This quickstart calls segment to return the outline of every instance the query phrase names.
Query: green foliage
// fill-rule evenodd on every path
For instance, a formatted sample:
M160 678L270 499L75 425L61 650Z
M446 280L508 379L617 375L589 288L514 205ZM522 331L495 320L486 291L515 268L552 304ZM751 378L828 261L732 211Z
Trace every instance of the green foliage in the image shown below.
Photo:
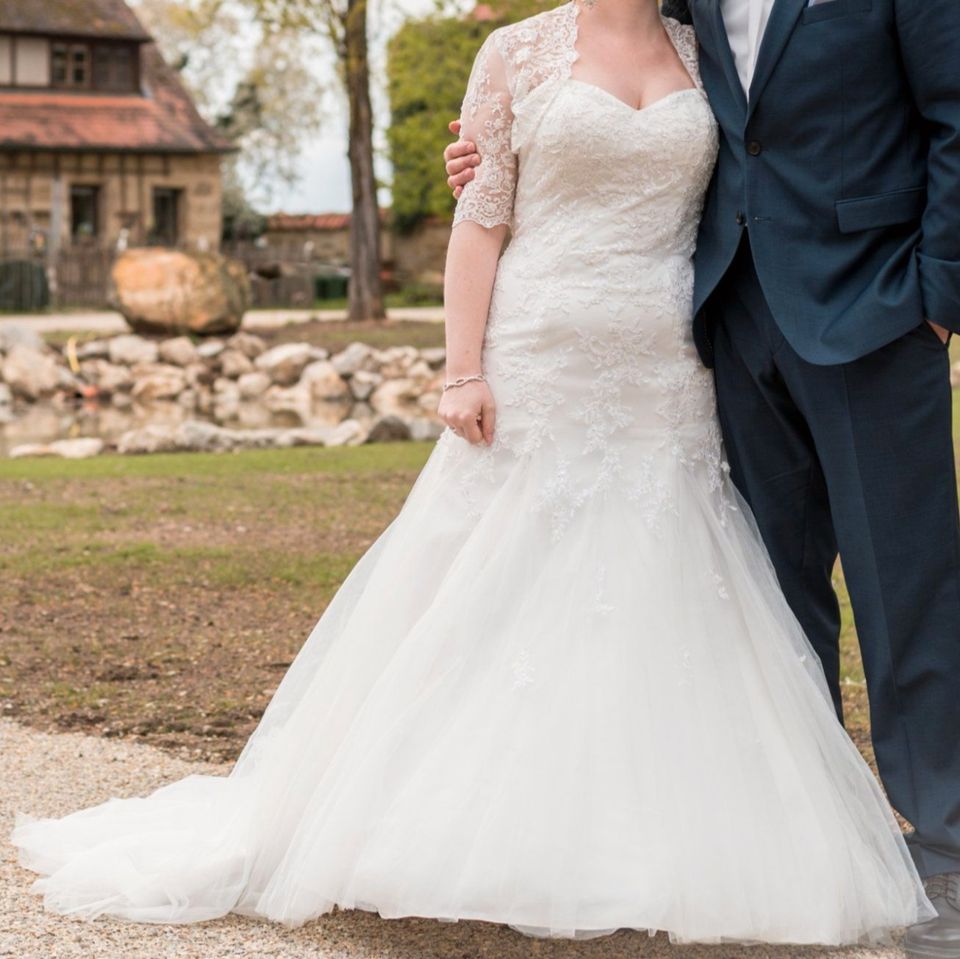
M493 24L447 18L432 17L422 20L410 20L393 36L388 49L388 87L392 114L388 137L393 166L393 220L399 230L409 229L426 216L450 217L453 207L453 201L443 175L441 161L442 151L451 138L446 124L459 115L462 98L476 52L492 28Z
M394 174L392 190L394 224L399 231L409 230L425 217L435 216L450 218L454 206L442 169L442 153L451 136L446 125L458 116L474 58L485 38L497 26L518 20L552 6L535 0L507 0L497 3L498 20L490 21L436 15L406 22L389 43L387 72L392 118L388 139Z

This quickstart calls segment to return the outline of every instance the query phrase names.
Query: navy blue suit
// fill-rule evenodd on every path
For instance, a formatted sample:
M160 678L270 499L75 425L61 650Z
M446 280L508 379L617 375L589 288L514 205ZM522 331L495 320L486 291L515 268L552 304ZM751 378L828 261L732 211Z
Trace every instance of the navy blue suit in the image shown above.
M915 827L909 843L921 875L960 871L960 537L952 434L948 352L925 318L960 333L960 0L775 0L748 98L741 87L717 0L689 0L689 12L701 42L701 74L722 130L718 166L707 200L697 249L695 336L702 358L715 369L720 417L734 479L752 507L788 599L820 656L840 711L839 610L831 579L838 551L851 596L867 677L874 745L881 776L893 804Z

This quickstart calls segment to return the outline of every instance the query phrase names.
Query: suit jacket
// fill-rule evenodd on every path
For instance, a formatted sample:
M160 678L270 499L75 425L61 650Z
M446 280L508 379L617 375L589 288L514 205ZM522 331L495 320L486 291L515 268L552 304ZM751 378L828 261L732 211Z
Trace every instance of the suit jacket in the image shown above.
M776 0L759 55L748 104L731 53L718 0L689 0L689 16L682 0L666 0L665 13L694 22L700 42L701 74L722 131L718 164L706 201L696 257L695 334L703 360L710 364L709 325L713 294L748 229L758 275L774 316L789 343L807 361L825 365L852 361L892 341L927 319L960 333L960 0L830 0L808 7L808 0Z

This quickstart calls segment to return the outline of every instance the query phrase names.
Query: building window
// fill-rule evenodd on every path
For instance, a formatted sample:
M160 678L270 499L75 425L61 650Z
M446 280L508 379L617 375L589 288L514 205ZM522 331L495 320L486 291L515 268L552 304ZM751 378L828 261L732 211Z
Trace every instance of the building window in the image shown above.
M137 61L135 48L131 44L100 43L93 45L93 87L98 90L122 92L130 92L137 89L136 65Z
M159 244L170 246L174 246L178 243L180 236L180 222L181 190L168 188L153 188L153 220L152 241Z
M99 233L99 186L72 185L70 192L70 200L71 220L70 224L71 236L75 241L81 242L95 239Z
M88 88L91 84L90 48L87 44L65 43L53 43L51 49L51 82L53 86L63 88Z
M12 85L14 81L13 68L13 38L8 35L0 35L0 86L7 86Z
M50 43L43 37L27 37L15 37L10 40L9 53L9 78L12 85L24 87L49 87L51 74L50 53Z

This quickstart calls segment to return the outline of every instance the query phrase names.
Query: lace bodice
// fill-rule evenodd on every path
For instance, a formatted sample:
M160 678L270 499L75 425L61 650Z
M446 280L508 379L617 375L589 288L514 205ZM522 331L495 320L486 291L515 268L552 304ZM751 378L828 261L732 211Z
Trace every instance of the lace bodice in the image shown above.
M638 111L598 86L573 79L580 8L575 0L565 5L491 32L476 58L462 108L463 137L476 143L483 160L472 183L465 188L457 207L454 224L469 220L486 227L509 225L515 230L531 225L516 217L521 190L531 199L537 194L555 206L575 190L595 196L597 186L612 186L597 176L605 160L631 163L635 175L662 189L665 165L671 165L680 176L688 175L691 193L702 193L716 154L716 133L704 137L705 99L700 82L696 39L692 28L665 17L664 26L696 88L676 92ZM697 118L687 143L676 137L684 152L679 168L660 152L652 165L636 169L643 156L642 145L632 140L625 151L608 149L622 143L623 122L644 118L669 103L679 102L690 93L698 102ZM562 101L564 91L575 86L584 110ZM584 123L573 123L571 111L583 114ZM568 185L558 193L555 189L561 177ZM537 165L537 154L545 156L546 164ZM589 137L590 151L580 148Z
M493 447L455 453L474 460L470 483L492 482L504 457L538 457L545 470L536 503L560 536L587 503L615 488L641 506L651 526L659 525L676 507L666 477L677 467L697 473L699 484L722 497L725 486L711 375L698 362L692 343L692 263L700 211L717 152L717 126L699 82L694 30L666 18L664 26L694 84L637 110L600 87L573 77L580 7L575 1L492 33L478 54L463 107L464 136L476 142L483 160L460 197L455 222L510 227L511 239L498 265L484 343L484 367L499 408ZM445 444L465 444L449 435Z

